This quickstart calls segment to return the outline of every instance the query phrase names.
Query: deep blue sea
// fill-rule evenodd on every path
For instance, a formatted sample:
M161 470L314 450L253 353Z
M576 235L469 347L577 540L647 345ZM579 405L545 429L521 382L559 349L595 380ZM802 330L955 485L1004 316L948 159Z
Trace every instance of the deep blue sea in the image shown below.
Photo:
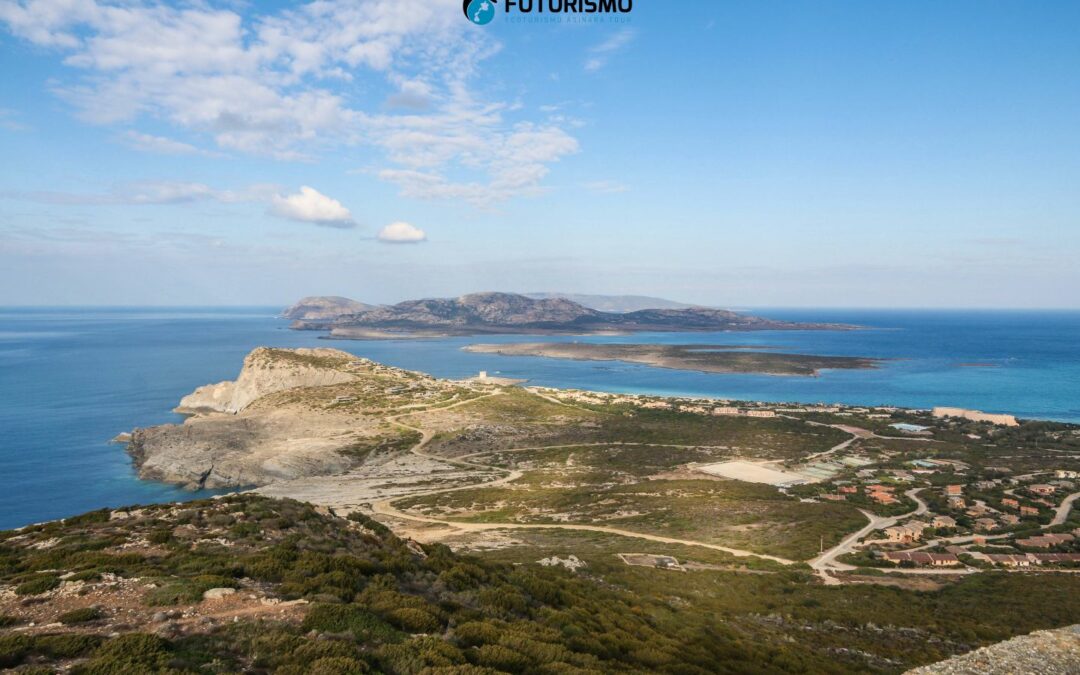
M201 495L137 479L122 446L108 443L116 434L134 427L181 421L171 410L182 396L202 384L235 378L244 355L255 346L333 346L386 363L446 377L464 377L482 369L544 385L615 391L781 401L887 404L911 407L953 405L1028 417L1080 422L1080 312L881 311L867 310L754 310L757 314L780 319L850 323L868 328L849 332L810 331L701 334L643 334L619 337L560 338L519 336L366 342L320 340L317 333L289 331L275 315L279 308L127 308L123 309L13 308L0 311L0 529L66 516L101 507L191 498ZM465 353L459 348L474 342L548 341L553 339L622 342L698 343L760 345L795 352L892 358L878 371L827 371L818 378L707 374L608 362L581 362Z

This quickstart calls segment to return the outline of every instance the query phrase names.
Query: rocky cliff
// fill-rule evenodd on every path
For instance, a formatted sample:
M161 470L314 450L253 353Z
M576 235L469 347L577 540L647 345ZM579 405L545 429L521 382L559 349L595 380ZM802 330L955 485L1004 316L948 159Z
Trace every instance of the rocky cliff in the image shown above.
M335 349L281 349L257 348L246 357L238 379L202 387L183 398L177 410L190 416L182 423L133 430L128 447L141 477L199 488L252 486L317 475L337 474L381 454L405 449L417 440L408 432L385 421L384 408L411 402L414 391L433 396L448 384L417 373L383 366Z
M344 369L356 358L341 350L323 349L275 350L267 348L257 348L246 357L240 374L235 381L226 381L197 388L194 392L182 398L175 411L184 414L213 412L238 413L254 401L268 394L288 389L339 384L355 380L356 376Z

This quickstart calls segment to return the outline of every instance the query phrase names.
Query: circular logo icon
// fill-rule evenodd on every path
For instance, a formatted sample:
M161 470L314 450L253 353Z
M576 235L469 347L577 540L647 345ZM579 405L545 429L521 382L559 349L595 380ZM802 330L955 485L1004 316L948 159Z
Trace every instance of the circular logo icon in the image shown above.
M473 23L479 25L485 25L489 23L494 19L495 13L494 0L463 0L463 9L466 16Z

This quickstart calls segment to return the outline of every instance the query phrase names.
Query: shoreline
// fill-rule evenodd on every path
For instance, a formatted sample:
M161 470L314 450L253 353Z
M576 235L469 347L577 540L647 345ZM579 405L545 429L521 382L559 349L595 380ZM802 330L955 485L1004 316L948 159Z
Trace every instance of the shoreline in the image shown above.
M475 344L462 347L465 352L506 356L526 356L577 361L618 362L675 370L717 374L753 374L788 377L817 377L825 370L875 370L885 359L843 356L828 356L780 352L768 347L761 349L748 345L704 345L552 343L508 343L504 344Z

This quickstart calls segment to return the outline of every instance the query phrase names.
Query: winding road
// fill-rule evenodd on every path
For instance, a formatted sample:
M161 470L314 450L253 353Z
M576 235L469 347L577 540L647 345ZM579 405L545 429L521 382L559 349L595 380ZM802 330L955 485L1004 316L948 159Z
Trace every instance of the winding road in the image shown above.
M838 544L809 561L810 566L827 585L836 585L842 583L828 573L832 571L842 571L855 569L854 566L836 561L840 556L852 551L856 543L870 532L890 527L905 518L920 515L927 512L929 506L917 495L923 488L915 488L904 493L916 503L917 507L913 510L897 516L887 517L881 517L860 508L860 512L870 521L866 526L846 537Z
M495 487L515 481L522 476L524 472L470 461L464 458L449 458L425 452L424 449L433 437L433 432L401 422L401 418L415 413L409 412L388 417L388 421L401 427L421 434L421 440L409 450L420 457L491 472L506 473L502 477L486 482L446 488L440 488L378 501L372 504L372 511L377 514L409 521L448 526L464 532L513 529L553 529L604 533L662 543L701 547L728 553L737 557L755 557L786 565L794 564L798 561L700 541L660 536L605 526L560 523L544 524L497 523L470 523L423 516L398 509L392 504L402 500L469 489ZM582 444L558 445L508 449L497 452L507 452L572 447L581 447ZM675 447L679 448L704 447L659 444L597 443L588 445L643 445L653 447ZM495 393L433 410L445 410L499 394ZM469 457L490 453L482 452L464 456Z

